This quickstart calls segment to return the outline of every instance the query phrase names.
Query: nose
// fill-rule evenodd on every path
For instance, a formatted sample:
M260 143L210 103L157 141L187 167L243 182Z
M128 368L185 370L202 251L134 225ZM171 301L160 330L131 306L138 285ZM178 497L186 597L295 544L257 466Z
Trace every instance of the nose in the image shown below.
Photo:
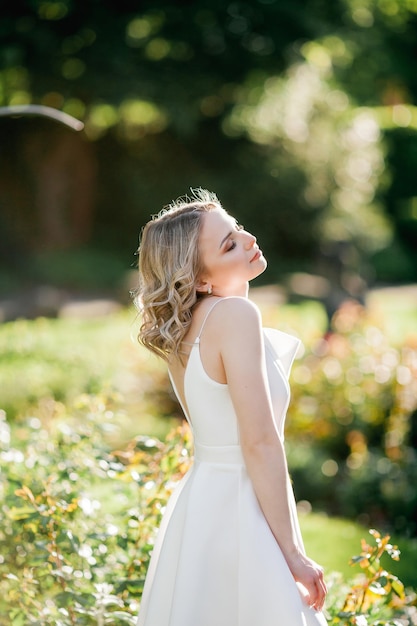
M245 231L245 234L247 238L247 240L245 244L245 246L248 250L255 244L257 240L255 236Z

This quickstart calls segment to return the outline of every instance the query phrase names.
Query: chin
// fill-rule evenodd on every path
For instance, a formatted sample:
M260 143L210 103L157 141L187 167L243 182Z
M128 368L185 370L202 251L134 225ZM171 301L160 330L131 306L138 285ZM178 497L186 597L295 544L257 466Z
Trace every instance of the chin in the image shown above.
M266 259L263 256L260 260L262 261L262 265L260 269L259 274L263 273L266 269L268 264Z
M267 263L265 259L264 261L253 275L251 280L255 279L256 278L262 274L266 269L267 267Z

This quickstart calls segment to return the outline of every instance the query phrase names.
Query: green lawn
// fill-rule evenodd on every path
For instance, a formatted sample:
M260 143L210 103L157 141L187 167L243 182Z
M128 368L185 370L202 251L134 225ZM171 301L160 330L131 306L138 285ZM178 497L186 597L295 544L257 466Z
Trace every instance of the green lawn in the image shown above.
M137 330L135 311L131 308L120 313L93 319L52 319L20 320L0 325L0 409L4 410L11 421L28 416L34 411L46 420L50 419L48 397L70 405L79 394L107 391L120 394L120 415L122 438L126 440L139 433L151 434L163 438L174 422L169 419L169 407L158 406L158 397L155 392L167 378L164 365L137 344L135 336Z
M351 578L361 570L358 566L353 567L348 564L351 557L360 553L360 544L362 537L372 545L373 541L366 528L348 520L332 518L319 514L301 514L300 523L307 553L312 558L322 565L327 573L336 571L341 572L346 579ZM385 567L400 578L406 586L417 588L417 569L415 565L417 561L417 539L411 540L403 538L391 537L391 543L396 544L401 552L400 561L395 562L387 557L384 563Z

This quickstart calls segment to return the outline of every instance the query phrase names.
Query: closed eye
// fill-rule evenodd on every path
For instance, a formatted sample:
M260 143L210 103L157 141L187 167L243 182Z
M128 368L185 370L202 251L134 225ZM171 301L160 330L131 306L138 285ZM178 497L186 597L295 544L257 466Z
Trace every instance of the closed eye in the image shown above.
M233 250L236 246L237 244L235 243L237 242L232 239L230 241L230 245L227 247L226 252ZM235 229L236 231L240 231L244 230L244 226L236 222L235 225Z
M233 231L230 231L222 240L219 247L222 248L222 247L225 243L226 242L230 240L230 245L228 242L228 247L226 247L226 252L233 250L236 246L236 242L232 239L229 238L233 235ZM237 222L236 221L233 225L236 232L244 230L244 229L243 225L242 225Z

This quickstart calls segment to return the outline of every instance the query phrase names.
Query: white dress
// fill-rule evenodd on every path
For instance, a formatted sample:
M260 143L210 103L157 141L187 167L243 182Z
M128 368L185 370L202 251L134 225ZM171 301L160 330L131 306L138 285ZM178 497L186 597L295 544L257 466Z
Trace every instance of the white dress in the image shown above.
M187 418L191 426L194 439L194 465L177 487L170 499L157 537L146 579L137 626L327 626L324 616L304 603L281 551L260 508L245 466L239 442L238 423L227 385L218 383L209 377L203 367L198 346L205 321L191 350L184 377L184 392L188 410ZM299 343L298 339L279 331L265 328L264 335L268 377L275 418L279 432L283 435L285 415L289 402L290 392L287 378ZM302 546L293 491L290 487L292 513L300 544Z

